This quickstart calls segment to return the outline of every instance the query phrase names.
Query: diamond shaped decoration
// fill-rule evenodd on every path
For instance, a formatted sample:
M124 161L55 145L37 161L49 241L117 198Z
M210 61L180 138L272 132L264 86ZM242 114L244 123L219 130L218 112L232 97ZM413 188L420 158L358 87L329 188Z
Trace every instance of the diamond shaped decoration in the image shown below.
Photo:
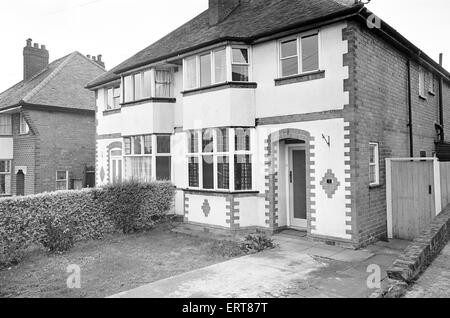
M206 218L207 217L208 217L210 213L211 209L210 205L209 204L208 200L204 200L204 202L202 206L202 210Z
M325 175L320 183L325 192L330 200L334 195L341 184L340 183L331 169L328 169Z

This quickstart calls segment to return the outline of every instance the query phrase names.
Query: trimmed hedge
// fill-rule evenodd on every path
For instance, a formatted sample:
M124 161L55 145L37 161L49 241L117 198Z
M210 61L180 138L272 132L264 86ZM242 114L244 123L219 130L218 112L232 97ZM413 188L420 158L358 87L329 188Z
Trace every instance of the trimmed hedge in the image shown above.
M171 209L175 193L175 187L169 182L158 182L145 184L133 182L126 182L120 184L107 186L99 189L88 189L77 191L61 191L30 196L0 199L0 264L6 264L17 263L23 256L25 251L32 247L43 247L52 252L62 252L71 248L75 242L102 239L105 235L117 232L130 233L149 230Z

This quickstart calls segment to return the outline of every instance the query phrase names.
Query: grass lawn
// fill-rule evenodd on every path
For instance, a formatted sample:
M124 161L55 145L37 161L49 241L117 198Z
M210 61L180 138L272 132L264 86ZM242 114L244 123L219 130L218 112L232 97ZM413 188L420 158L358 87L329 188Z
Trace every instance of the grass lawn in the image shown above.
M16 266L0 270L0 297L29 297L33 298L44 297L62 297L66 298L79 297L105 297L149 283L189 271L224 261L232 257L222 255L223 246L210 239L199 238L174 233L167 229L157 229L147 233L132 235L117 235L109 237L101 241L94 241L78 244L70 251L62 255L50 255L41 251L34 252ZM81 289L67 289L66 282L69 275L65 270L69 264L78 264L81 269Z

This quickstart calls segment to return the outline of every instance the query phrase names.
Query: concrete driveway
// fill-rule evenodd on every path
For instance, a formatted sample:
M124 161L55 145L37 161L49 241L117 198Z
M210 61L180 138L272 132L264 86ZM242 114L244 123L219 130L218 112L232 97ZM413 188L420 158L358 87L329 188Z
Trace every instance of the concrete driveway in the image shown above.
M274 237L279 247L257 254L242 257L159 281L125 292L112 296L114 298L262 298L281 297L285 298L334 297L341 297L354 298L366 297L373 293L376 289L369 289L366 282L369 275L367 269L369 265L374 264L381 266L383 280L386 276L386 270L405 247L408 242L394 241L389 244L380 243L364 250L356 251L310 242L304 239L282 234Z

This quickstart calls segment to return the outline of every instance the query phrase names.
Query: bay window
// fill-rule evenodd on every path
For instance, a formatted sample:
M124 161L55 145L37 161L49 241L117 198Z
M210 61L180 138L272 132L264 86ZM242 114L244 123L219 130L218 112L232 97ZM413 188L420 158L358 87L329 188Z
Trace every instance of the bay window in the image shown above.
M12 120L11 115L0 115L0 135L12 135Z
M11 193L11 160L0 160L0 196L3 195L10 195Z
M184 88L187 90L210 86L217 84L225 83L229 81L248 82L250 70L250 55L248 47L224 47L210 51L204 52L198 55L184 59Z
M216 128L214 129L206 129L199 131L191 131L187 132L187 137L188 151L187 158L188 180L189 188L194 188L208 190L231 191L247 191L252 190L252 164L251 141L251 129L247 128Z
M125 155L124 159L125 165L125 178L129 180L133 180L141 182L150 182L153 180L171 180L171 147L170 145L171 139L169 135L144 135L140 136L132 136L124 138L124 151Z
M146 99L151 97L151 89L152 85L151 80L152 82L151 70L148 70L140 72L131 75L125 76L123 80L124 86L124 102L127 103L141 100Z
M170 70L156 70L155 73L155 97L160 98L169 98L173 96L171 88L172 82L172 75Z
M281 41L280 44L280 72L281 77L285 77L292 76L319 70L319 37L318 33L312 33L314 34L305 35Z

